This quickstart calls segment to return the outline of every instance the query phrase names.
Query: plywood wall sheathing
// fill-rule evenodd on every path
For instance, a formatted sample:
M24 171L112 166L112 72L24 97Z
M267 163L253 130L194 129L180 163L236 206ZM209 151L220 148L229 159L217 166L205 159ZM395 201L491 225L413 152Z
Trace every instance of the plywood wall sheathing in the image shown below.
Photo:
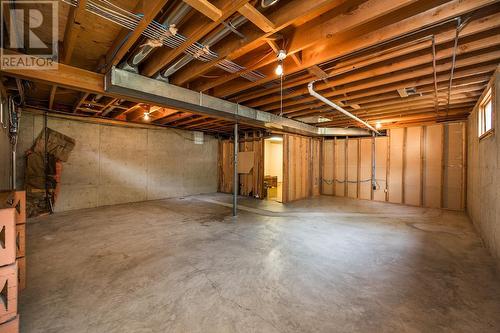
M348 174L347 181L348 179L347 188L347 196L351 198L358 198L358 163L359 165L358 158L358 150L359 140L354 139L352 140L348 140L347 149L347 176Z
M346 151L346 139L337 139L335 147L335 174L336 178L335 185L335 196L345 196L346 167L345 159Z
M375 140L375 177L377 188L373 192L373 199L377 201L386 201L386 197L387 181L386 177L387 175L387 137L376 137Z
M371 189L372 167L372 138L364 138L359 140L360 148L360 171L359 198L369 200L371 199Z
M432 208L440 208L441 204L441 193L442 189L441 185L442 169L441 165L443 150L443 125L435 125L433 126L428 126L425 132L424 179L424 206Z
M333 150L334 140L324 140L323 145L323 151L322 158L323 164L322 169L323 177L322 175L323 185L323 194L332 195L334 194L334 161Z
M405 204L419 206L421 202L421 143L422 127L410 127L406 129L406 140L405 145L406 149L405 160L405 168L404 172L405 176L404 183L404 196Z
M321 140L317 139L312 139L312 158L310 159L312 166L312 195L317 196L321 194Z
M447 208L455 210L463 210L465 203L465 166L464 162L466 145L465 141L465 124L461 122L455 123L392 129L388 132L388 137L324 140L322 152L322 170L325 181L323 194L342 196L347 192L347 197L437 208ZM371 190L373 148L375 152L375 177L378 189ZM349 181L344 186L339 186L339 182L333 186L329 179L343 180L344 174Z
M254 133L245 135L243 140L239 144L239 152L253 152L253 166L249 173L239 175L239 194L241 195L262 198L263 194L264 152L264 141L262 136L258 133ZM234 150L234 144L232 140L219 140L219 153L218 172L219 178L218 191L224 193L232 193L233 189L233 172Z
M388 187L388 201L394 203L403 203L403 152L404 128L396 128L390 130L390 137L389 135L390 145L389 159L390 161Z
M320 140L312 138L294 135L284 135L284 148L283 161L284 165L283 198L283 202L293 201L306 198L311 196L320 194L320 181L321 177L320 173Z

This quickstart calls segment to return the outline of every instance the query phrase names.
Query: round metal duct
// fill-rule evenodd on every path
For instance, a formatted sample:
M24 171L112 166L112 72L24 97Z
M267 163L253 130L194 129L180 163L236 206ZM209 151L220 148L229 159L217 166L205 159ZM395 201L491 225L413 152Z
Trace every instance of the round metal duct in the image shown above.
M265 8L275 5L279 0L261 0L261 5L264 9Z

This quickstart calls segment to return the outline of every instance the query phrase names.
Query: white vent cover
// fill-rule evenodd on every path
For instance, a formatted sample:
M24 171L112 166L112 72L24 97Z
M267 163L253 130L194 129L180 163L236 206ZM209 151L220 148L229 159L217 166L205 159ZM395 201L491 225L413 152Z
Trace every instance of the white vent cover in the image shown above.
M193 136L194 144L203 144L204 142L204 133L202 132L197 131L193 131Z

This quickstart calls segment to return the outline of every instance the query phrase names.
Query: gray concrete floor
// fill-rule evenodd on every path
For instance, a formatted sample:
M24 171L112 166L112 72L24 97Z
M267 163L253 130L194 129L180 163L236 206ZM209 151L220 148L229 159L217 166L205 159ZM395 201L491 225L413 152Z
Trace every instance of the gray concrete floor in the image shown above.
M242 200L243 207L235 224L230 216L229 196L216 194L106 207L63 213L32 220L28 228L28 288L22 293L20 307L22 332L295 332L500 332L500 277L496 275L494 261L488 254L466 216L460 213L330 197L322 197L284 205L267 201Z

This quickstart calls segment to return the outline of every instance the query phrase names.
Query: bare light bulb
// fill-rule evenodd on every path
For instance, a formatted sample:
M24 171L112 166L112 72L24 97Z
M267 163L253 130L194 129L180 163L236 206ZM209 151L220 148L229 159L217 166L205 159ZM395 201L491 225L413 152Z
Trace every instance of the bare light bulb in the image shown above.
M283 67L281 63L279 64L278 65L275 70L276 75L281 76L283 75Z
M149 121L150 119L150 113L148 112L144 112L143 118L145 121Z
M382 127L382 125L380 121L377 121L375 126L377 130L378 129L381 129Z

